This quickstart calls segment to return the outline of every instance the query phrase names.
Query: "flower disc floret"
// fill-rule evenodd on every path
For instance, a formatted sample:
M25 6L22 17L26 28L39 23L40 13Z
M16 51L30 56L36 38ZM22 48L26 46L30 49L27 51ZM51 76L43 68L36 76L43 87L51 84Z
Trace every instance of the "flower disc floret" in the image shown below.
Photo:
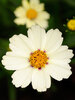
M31 20L36 18L37 17L37 13L36 10L32 9L29 9L26 14L27 18L31 19Z
M45 64L47 64L48 58L46 52L44 51L36 50L38 51L33 51L35 52L31 53L29 60L32 67L39 68L45 67Z

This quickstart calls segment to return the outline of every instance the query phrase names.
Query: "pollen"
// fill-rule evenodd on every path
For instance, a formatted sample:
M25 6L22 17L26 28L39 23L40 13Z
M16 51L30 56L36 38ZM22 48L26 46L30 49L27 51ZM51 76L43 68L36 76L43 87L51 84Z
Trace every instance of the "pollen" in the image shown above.
M70 30L75 31L75 19L72 19L68 21L67 26Z
M37 11L33 9L29 9L26 14L27 18L28 18L32 20L36 18L37 16Z
M38 51L33 51L35 52L31 53L29 60L31 66L35 68L42 69L40 68L45 67L46 63L47 64L49 63L47 62L49 58L48 59L47 55L45 51L37 50Z

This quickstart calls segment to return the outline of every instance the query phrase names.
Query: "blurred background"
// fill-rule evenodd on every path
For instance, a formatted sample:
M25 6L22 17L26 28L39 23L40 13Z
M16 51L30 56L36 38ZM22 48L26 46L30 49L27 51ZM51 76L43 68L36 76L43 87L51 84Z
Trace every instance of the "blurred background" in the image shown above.
M7 71L2 65L0 61L0 100L36 100L34 99L39 100L37 99L42 100L75 100L75 58L73 58L71 63L70 64L72 68L72 71L73 73L69 79L65 80L65 79L60 82L56 81L57 80L52 79L52 84L51 88L47 90L47 91L43 93L39 93L35 90L33 90L31 84L26 88L23 89L19 88L15 88L11 82L12 81L11 77L11 73L12 75L13 71ZM63 44L67 45L74 50L75 50L75 31L72 31L68 29L66 25L67 25L67 21L74 18L75 16L75 0L41 0L39 1L45 3L45 8L48 13L50 13L51 16L49 22L49 26L47 30L53 28L53 29L58 28L63 34L64 40ZM9 40L7 40L15 34L19 34L21 33L27 35L27 29L25 25L23 26L17 26L13 21L15 18L15 16L13 12L15 9L16 8L21 5L21 0L0 0L0 60L1 62L2 57L9 49Z

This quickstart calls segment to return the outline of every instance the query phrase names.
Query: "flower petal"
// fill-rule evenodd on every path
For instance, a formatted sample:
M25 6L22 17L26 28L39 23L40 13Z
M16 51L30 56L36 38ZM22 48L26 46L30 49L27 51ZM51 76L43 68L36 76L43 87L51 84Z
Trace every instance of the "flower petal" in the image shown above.
M46 89L50 87L51 83L50 76L42 71L43 70L40 71L37 69L33 71L32 78L32 85L34 89L37 89L37 91L42 92L42 91L46 91Z
M45 80L46 88L50 88L51 86L51 78L48 73L47 74L44 68L44 74Z
M46 11L41 11L43 12L38 13L38 18L36 19L42 20L46 20L50 18L49 12L48 14Z
M31 29L28 30L28 36L35 48L36 49L34 50L41 49L42 41L42 37L45 33L45 30L37 25L33 26L32 25Z
M2 64L4 65L6 69L11 70L15 70L25 68L29 66L29 63L27 58L20 56L19 56L12 52L7 52L5 56L3 56Z
M47 52L50 53L54 52L56 50L61 46L63 39L61 36L62 33L57 29L54 30L52 29L48 31L47 34L46 48Z
M66 46L62 46L52 54L50 55L52 59L69 59L73 57L74 55L72 50L68 49L68 47Z
M70 69L68 68L57 65L53 64L49 64L51 65L46 66L45 71L47 71L48 75L49 73L51 77L59 81L60 81L64 78L67 78L65 79L69 78L69 77L72 73ZM68 65L68 67L69 67L69 66Z
M40 0L30 0L30 3L33 4L39 4L40 2Z
M25 17L25 9L24 8L20 6L21 7L16 8L16 11L15 9L14 14L18 17L23 17L21 18Z
M26 44L30 43L28 41L24 41L20 36L21 35L14 35L13 37L9 39L10 43L10 45L9 45L11 50L17 54L18 54L25 57L29 57L29 56L31 52L30 48L27 46L30 46Z
M39 4L33 4L35 3L31 4L30 5L30 6L33 10L35 7L35 11L36 10L38 14L44 10L44 4L43 3Z
M29 39L29 37L28 39L25 35L21 34L19 35L21 39L22 37L22 39L25 43L28 48L31 49L32 52L34 50L34 46L33 45Z
M12 82L16 87L20 87L21 85L22 88L26 87L30 84L32 75L32 68L29 67L29 68L24 69L15 71L12 76L12 80L13 78Z
M46 20L41 19L43 20L40 19L36 19L35 23L36 22L40 27L41 25L41 27L46 29L48 26L48 21Z
M22 4L23 6L26 10L30 8L30 6L28 0L22 0Z
M23 18L19 17L21 18L17 18L13 21L18 25L24 25L26 22L26 18Z
M46 91L45 82L44 75L42 71L34 70L33 74L32 75L32 85L35 90L36 88L39 92L43 91Z
M36 24L35 21L28 19L26 19L26 26L29 28L34 25Z

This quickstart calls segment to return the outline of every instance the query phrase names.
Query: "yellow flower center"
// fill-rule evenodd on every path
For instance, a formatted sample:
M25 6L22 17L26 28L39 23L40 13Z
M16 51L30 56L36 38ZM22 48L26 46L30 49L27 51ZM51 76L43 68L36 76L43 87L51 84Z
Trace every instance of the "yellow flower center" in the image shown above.
M48 58L46 52L44 51L36 50L38 51L33 51L35 52L31 53L29 60L31 66L35 68L42 69L40 68L45 67L45 64L48 64L47 60L48 62Z
M37 16L37 12L33 9L29 9L26 14L27 18L31 19L31 20L36 18Z
M72 20L68 21L67 25L70 30L75 31L75 19L70 19Z

